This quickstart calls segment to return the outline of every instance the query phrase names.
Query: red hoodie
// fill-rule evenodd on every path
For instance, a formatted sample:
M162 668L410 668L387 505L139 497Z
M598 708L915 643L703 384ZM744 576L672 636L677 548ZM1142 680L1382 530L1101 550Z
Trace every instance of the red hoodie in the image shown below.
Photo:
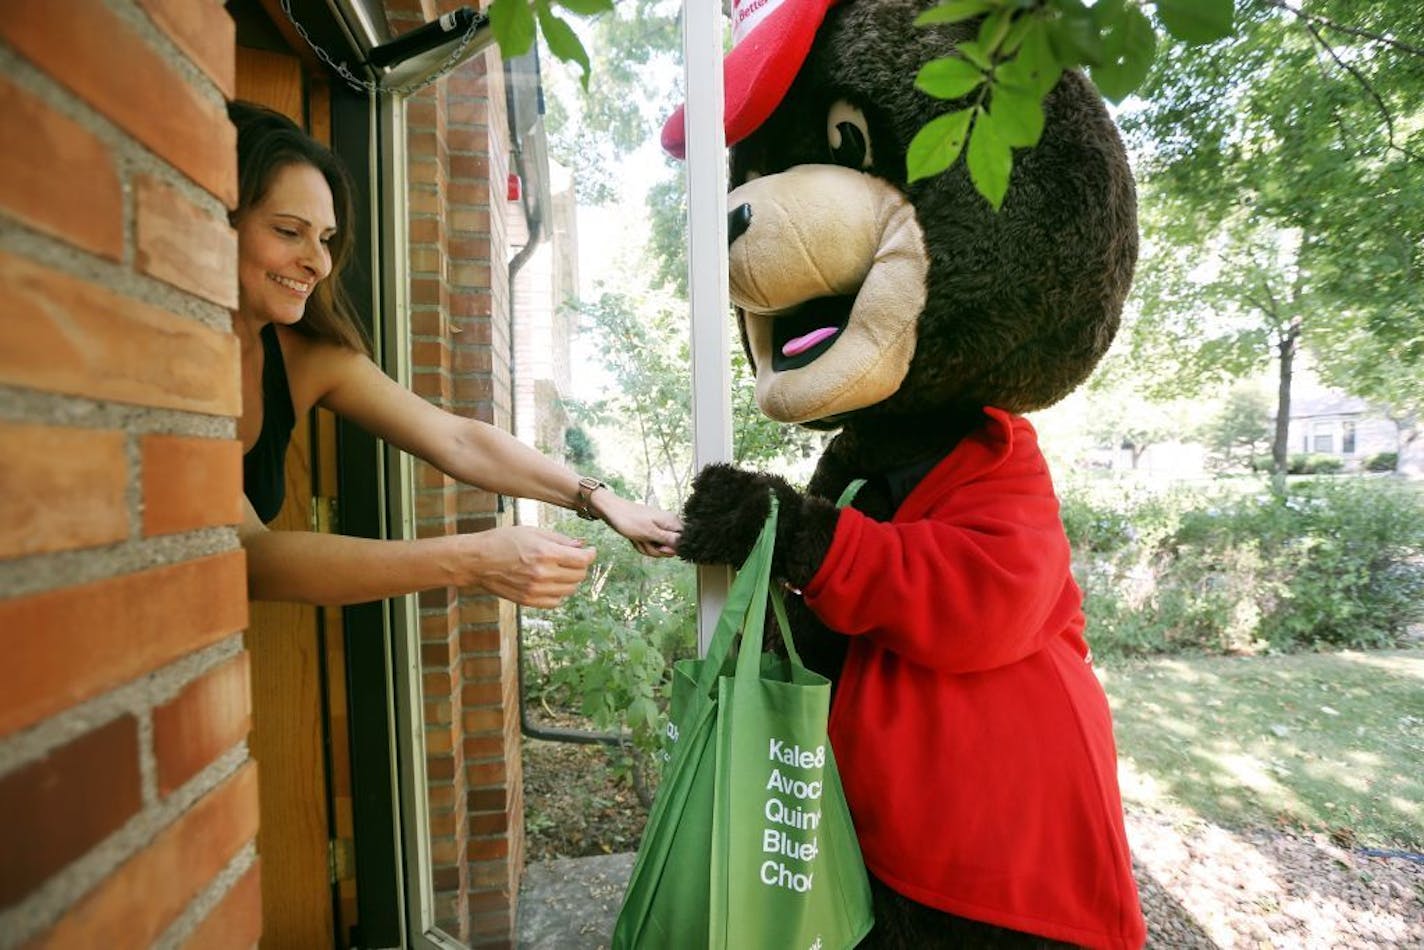
M1110 714L1105 695L1090 666L1080 592L1070 573L1070 555L1049 473L1028 420L989 408L987 425L968 436L913 490L888 524L847 508L841 512L827 559L805 590L805 602L827 626L852 638L831 711L830 735L868 869L910 899L965 917L1092 947L1135 948L1144 944L1145 931L1124 830Z

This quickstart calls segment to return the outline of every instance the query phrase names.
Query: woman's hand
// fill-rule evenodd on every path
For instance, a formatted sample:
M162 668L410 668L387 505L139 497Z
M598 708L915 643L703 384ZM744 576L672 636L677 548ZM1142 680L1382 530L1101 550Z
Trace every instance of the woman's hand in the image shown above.
M454 583L459 586L478 586L491 593L524 606L547 608L555 607L572 594L583 580L596 555L596 549L552 531L530 526L511 526L455 537L461 555L455 568Z
M591 507L607 524L624 537L643 555L653 557L670 557L676 555L676 547L682 528L681 522L676 515L651 506L623 499L605 487L593 492L589 500Z

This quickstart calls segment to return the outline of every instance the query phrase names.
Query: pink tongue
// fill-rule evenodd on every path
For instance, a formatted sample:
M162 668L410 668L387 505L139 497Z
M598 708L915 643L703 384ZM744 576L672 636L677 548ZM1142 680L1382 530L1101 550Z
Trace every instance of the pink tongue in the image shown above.
M782 348L783 355L787 357L793 357L809 350L821 342L841 332L835 327L823 327L789 341Z

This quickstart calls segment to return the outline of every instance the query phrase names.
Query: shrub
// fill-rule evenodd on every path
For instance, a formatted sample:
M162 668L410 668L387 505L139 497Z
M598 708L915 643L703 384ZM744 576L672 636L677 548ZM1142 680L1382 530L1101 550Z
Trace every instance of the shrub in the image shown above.
M1364 460L1363 465L1364 470L1370 472L1393 472L1397 470L1398 462L1398 452L1382 452L1368 457Z
M1210 494L1178 491L1141 506L1141 529L1137 510L1125 507L1095 512L1096 503L1078 497L1064 505L1077 529L1126 518L1128 543L1113 548L1074 546L1080 560L1074 565L1085 592L1090 637L1097 652L1109 655L1184 652L1245 652L1336 647L1378 647L1398 643L1409 624L1424 619L1424 502L1415 486L1358 479L1301 484L1286 501L1266 491L1233 494L1219 489Z
M681 561L644 558L602 526L571 519L556 525L558 531L599 544L599 559L589 581L573 596L535 622L525 621L526 664L525 701L542 702L578 712L603 731L627 731L636 749L649 755L660 746L661 724L674 659L695 655L696 633L695 568Z
M1105 554L1115 551L1128 544L1132 539L1131 525L1126 512L1094 506L1081 496L1065 495L1061 500L1060 512L1066 531L1077 553L1091 552Z
M1344 461L1341 457L1322 454L1293 454L1287 458L1287 474L1294 475L1337 474L1344 470ZM1274 461L1270 454L1252 456L1250 470L1257 473L1268 473L1272 472Z
M1296 455L1289 456L1287 467L1287 473L1293 475L1336 474L1342 471L1344 466L1343 459L1336 456L1320 454Z
M1309 469L1308 474L1337 474L1343 471L1344 465L1344 460L1337 456L1315 455L1309 457Z

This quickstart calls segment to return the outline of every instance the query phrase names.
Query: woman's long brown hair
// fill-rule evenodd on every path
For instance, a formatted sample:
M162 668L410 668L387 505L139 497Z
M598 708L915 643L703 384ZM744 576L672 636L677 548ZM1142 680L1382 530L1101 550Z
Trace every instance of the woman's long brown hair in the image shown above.
M319 281L307 302L303 318L292 327L308 337L331 342L371 355L370 341L340 280L351 253L354 208L351 182L347 171L333 153L280 113L250 102L234 101L228 105L228 113L238 132L239 195L237 208L231 216L234 221L262 201L277 170L295 164L310 165L322 174L332 192L337 228L329 243L333 269L326 279Z

